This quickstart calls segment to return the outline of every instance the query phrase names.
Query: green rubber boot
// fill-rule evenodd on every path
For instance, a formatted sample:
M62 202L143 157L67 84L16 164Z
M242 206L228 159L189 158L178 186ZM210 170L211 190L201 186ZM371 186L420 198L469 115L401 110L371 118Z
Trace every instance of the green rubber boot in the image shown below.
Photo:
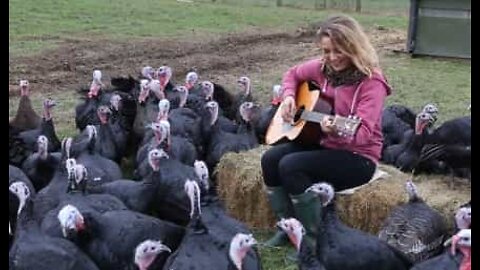
M293 213L292 206L290 198L282 186L277 186L275 187L267 187L267 196L271 207L278 219L292 217ZM274 236L265 242L264 245L268 247L278 247L288 245L289 241L287 234L282 230L278 229Z
M303 193L298 195L290 195L292 201L296 219L300 221L305 229L306 233L304 236L303 241L308 241L311 247L315 248L316 239L317 233L317 223L319 215L320 207L320 202L314 193ZM297 251L295 251L287 254L287 259L293 261L297 261Z

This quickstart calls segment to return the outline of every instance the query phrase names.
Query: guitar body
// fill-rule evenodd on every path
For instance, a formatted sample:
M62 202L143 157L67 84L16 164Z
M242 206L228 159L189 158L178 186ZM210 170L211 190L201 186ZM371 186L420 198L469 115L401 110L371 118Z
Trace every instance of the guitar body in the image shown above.
M288 141L296 141L307 144L317 143L319 141L321 134L321 130L318 123L305 121L300 119L299 114L302 110L315 111L317 103L319 100L320 93L318 89L312 89L306 81L300 85L296 95L296 103L297 113L292 124L284 122L281 113L281 108L278 109L271 122L266 134L265 141L267 144L272 145Z

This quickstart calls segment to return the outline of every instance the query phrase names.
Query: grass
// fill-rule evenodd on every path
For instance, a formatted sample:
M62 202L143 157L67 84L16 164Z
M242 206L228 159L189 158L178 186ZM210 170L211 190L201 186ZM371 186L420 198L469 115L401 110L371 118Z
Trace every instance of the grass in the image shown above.
M284 8L269 8L253 5L236 5L206 2L196 2L191 4L165 0L140 0L136 1L124 0L94 0L72 1L50 0L9 0L9 57L40 52L43 48L50 48L67 38L88 38L92 36L121 39L135 39L149 37L173 37L198 33L220 33L234 31L239 31L254 27L281 27L285 29L320 20L331 13L327 11L303 10ZM356 14L354 16L362 23L369 24L376 22L388 27L405 28L408 22L405 18L380 14L374 17L368 15Z
M200 3L189 4L163 0L95 0L73 1L49 0L9 0L9 41L10 57L16 57L23 53L33 54L55 46L64 39L73 38L89 38L93 36L100 36L114 40L121 39L176 37L191 34L194 29L196 33L220 33L245 30L252 27L289 29L307 23L320 20L332 12L322 11L265 7L254 5L231 4L231 0L224 1L218 0L216 4L204 0ZM410 56L387 53L382 56L382 65L394 92L387 100L387 105L397 103L406 105L417 111L427 102L434 102L439 108L440 112L439 123L451 118L467 114L466 108L471 98L471 61L427 58L410 58ZM58 137L72 136L77 133L74 127L74 108L79 100L75 93L54 91L49 95L59 103L53 112ZM271 70L252 71L253 86L261 92L262 101L266 101L272 85L279 83L282 73L292 63L281 63ZM284 256L290 249L268 249L260 247L261 258L264 269L290 270L297 269L295 265L286 261ZM383 15L353 14L364 26L381 25L389 28L406 29L408 24L407 17ZM364 0L364 6L376 4L378 8L383 8L382 3L394 9L394 5L402 6L406 0L387 0L383 1ZM41 112L41 103L44 96L32 90L32 101L37 112ZM18 103L18 97L10 97L9 102L9 117L14 116ZM262 242L272 234L267 231L255 231L255 237Z

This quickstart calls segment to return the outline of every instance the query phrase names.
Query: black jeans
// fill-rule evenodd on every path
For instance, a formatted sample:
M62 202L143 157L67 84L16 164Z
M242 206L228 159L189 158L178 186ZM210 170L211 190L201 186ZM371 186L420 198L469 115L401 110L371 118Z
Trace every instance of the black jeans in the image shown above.
M261 163L264 180L267 186L283 186L290 195L297 195L302 193L310 186L314 183L321 182L327 182L331 184L336 191L340 191L361 185L367 183L371 178L375 172L376 166L374 162L367 158L346 150L329 149L318 145L301 145L294 142L290 142L277 145L266 151L262 156Z

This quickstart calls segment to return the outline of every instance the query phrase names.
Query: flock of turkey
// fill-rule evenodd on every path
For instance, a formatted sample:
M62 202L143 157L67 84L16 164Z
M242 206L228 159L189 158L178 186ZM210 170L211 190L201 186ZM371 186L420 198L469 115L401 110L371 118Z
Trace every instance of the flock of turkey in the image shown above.
M75 110L75 124L79 134L60 140L55 132L53 111L56 101L45 98L42 117L33 110L29 97L30 87L27 80L20 81L21 95L16 116L9 123L9 269L138 269L142 270L223 269L251 270L263 268L252 232L245 224L228 215L216 193L216 178L210 174L225 153L249 150L263 143L268 126L281 101L281 87L273 86L273 97L269 106L261 107L253 97L251 81L247 76L238 79L240 90L237 95L210 81L200 81L197 72L189 72L181 84L173 83L171 67L163 66L157 69L144 66L138 78L114 77L108 87L103 83L101 71L95 69L89 89L80 89L81 99ZM455 217L457 228L447 251L443 246L450 233L442 216L423 202L412 182L407 182L410 202L394 210L377 237L351 228L341 222L335 212L334 188L326 183L317 183L307 190L318 195L322 206L316 247L302 241L303 225L293 218L279 221L278 228L286 231L298 252L299 269L439 269L437 263L457 269L469 269L471 208L469 202L461 207ZM385 141L382 160L403 169L439 173L470 174L470 117L454 119L433 130L438 110L429 104L417 116L407 108L394 105L386 108L383 116ZM121 166L126 159L132 160L134 169L131 179L125 179Z

